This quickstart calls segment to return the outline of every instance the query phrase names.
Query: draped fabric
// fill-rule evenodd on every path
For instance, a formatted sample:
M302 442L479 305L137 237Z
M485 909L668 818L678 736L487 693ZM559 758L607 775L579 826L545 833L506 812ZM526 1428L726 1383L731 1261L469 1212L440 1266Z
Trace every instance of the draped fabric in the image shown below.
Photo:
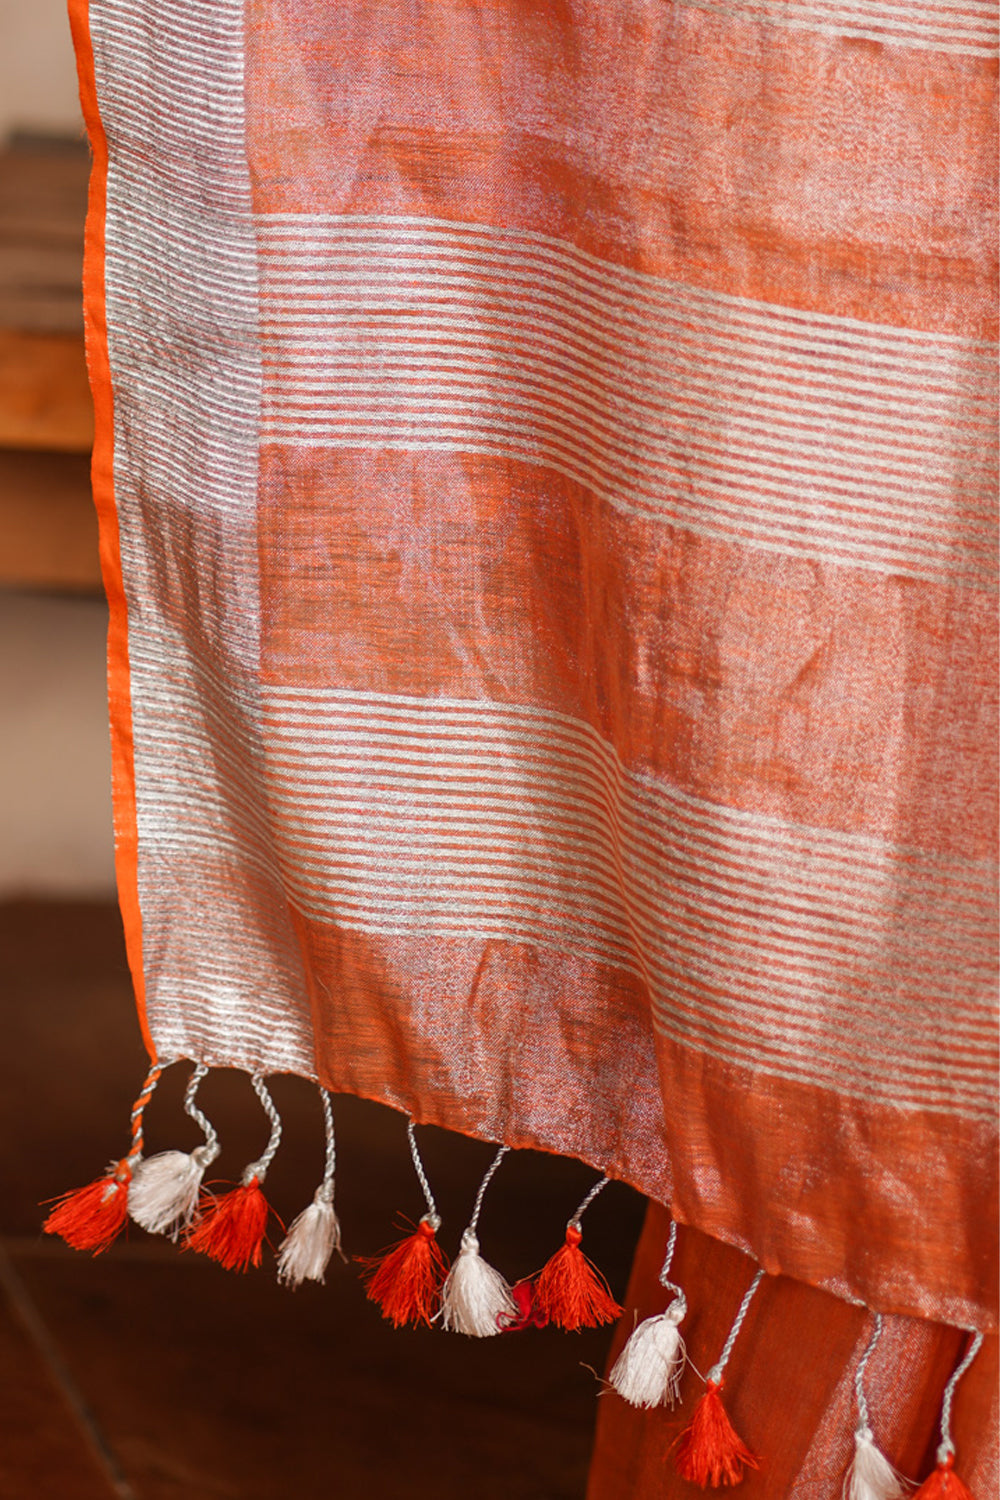
M269 1072L292 1071L476 1136L576 1155L670 1206L678 1219L785 1276L886 1313L995 1328L995 549L994 209L990 121L995 79L996 21L981 0L212 0L72 0L94 160L86 281L89 352L99 423L94 475L112 617L110 671L120 889L141 1018L151 1053Z
M741 1500L844 1500L843 1478L853 1455L857 1421L856 1374L872 1332L873 1316L866 1310L792 1280L768 1277L762 1282L726 1372L726 1402L739 1433L753 1437L761 1466L747 1471L738 1491ZM889 1316L864 1373L864 1387L878 1441L902 1476L923 1476L933 1469L939 1438L940 1396L968 1341L960 1331L926 1320ZM587 1500L690 1500L698 1491L677 1476L671 1458L702 1384L689 1368L679 1409L639 1410L607 1393L601 1398ZM702 1372L714 1363L754 1269L747 1256L694 1230L681 1230L672 1273L696 1294L684 1326L691 1361ZM990 1336L957 1389L954 1433L962 1479L979 1500L997 1494L997 1337ZM651 1204L626 1301L641 1317L662 1310L665 1295L657 1280L667 1233L666 1210ZM616 1333L612 1362L632 1327L632 1315Z

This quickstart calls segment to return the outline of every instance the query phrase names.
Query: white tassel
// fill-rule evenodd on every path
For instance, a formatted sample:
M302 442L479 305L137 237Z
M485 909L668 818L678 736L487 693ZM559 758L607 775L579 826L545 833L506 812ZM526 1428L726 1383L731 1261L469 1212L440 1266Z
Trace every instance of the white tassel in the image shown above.
M479 1256L479 1242L473 1230L468 1229L463 1233L460 1252L445 1281L441 1297L441 1315L444 1328L474 1337L492 1336L502 1331L501 1319L517 1317L517 1310L509 1285L500 1273Z
M218 1154L216 1146L202 1145L189 1154L174 1150L166 1151L142 1160L134 1171L128 1193L128 1210L132 1219L149 1232L169 1235L176 1240L180 1232L190 1222L196 1207L205 1170Z
M889 1462L876 1446L872 1431L866 1426L862 1426L855 1433L855 1455L845 1478L843 1489L844 1500L903 1500L909 1492Z
M294 1288L307 1280L323 1283L327 1267L334 1251L340 1251L341 1239L340 1225L333 1208L332 1197L332 1184L325 1183L317 1189L312 1204L300 1213L293 1222L279 1248L277 1273L279 1281Z
M686 1349L678 1327L687 1310L683 1297L677 1297L662 1314L646 1319L636 1327L611 1371L609 1379L612 1386L625 1400L637 1407L650 1408L666 1404L674 1406L679 1398L679 1386L686 1358Z

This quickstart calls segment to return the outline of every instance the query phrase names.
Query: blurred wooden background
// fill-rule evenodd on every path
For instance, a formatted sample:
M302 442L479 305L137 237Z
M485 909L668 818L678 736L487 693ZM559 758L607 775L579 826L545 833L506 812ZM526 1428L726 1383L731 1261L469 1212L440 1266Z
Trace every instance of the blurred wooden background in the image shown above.
M90 499L89 462L93 424L85 361L81 304L81 268L89 157L83 140L22 133L14 135L0 151L0 584L88 592L100 589L96 523Z

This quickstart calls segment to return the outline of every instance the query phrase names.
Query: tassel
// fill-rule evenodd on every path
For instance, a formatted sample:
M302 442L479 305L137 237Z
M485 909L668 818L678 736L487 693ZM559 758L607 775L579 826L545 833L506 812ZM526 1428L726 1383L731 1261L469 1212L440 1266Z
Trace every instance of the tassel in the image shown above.
M129 1190L134 1172L141 1160L144 1141L142 1123L144 1110L161 1076L162 1065L153 1063L131 1111L132 1142L128 1155L110 1167L104 1177L80 1189L71 1191L57 1198L42 1227L44 1232L58 1235L73 1248L90 1251L95 1255L107 1250L127 1224Z
M548 1321L566 1330L574 1331L582 1327L596 1327L616 1320L625 1310L614 1300L606 1281L579 1248L583 1233L577 1223L571 1220L566 1229L565 1243L551 1258L538 1276L535 1287L535 1303L542 1316Z
M865 1426L855 1432L855 1454L846 1476L843 1491L844 1500L902 1500L910 1492L901 1482L892 1466L875 1444L873 1432Z
M368 1297L380 1307L383 1316L397 1328L409 1323L430 1325L438 1311L441 1289L449 1265L435 1237L441 1220L428 1214L422 1218L415 1232L384 1253L361 1262L366 1268L363 1275Z
M475 1337L495 1336L507 1326L505 1321L518 1316L510 1287L501 1274L481 1258L476 1231L486 1190L509 1147L500 1146L479 1187L471 1220L462 1237L460 1252L442 1288L441 1317L445 1329Z
M709 1380L706 1392L697 1404L691 1422L680 1438L675 1457L675 1466L679 1476L703 1488L737 1484L743 1479L745 1468L759 1468L759 1460L737 1435L724 1409L719 1394L720 1385Z
M845 1477L843 1492L844 1500L902 1500L910 1492L875 1443L874 1435L869 1425L869 1410L864 1381L866 1369L874 1354L883 1331L883 1315L875 1312L869 1342L859 1361L854 1381L859 1420L855 1435L855 1454Z
M294 1288L307 1279L323 1284L327 1267L333 1253L340 1250L341 1242L340 1226L331 1201L325 1197L322 1185L316 1192L312 1203L296 1217L278 1250L278 1280Z
M951 1419L957 1385L980 1351L984 1338L982 1332L968 1329L972 1337L964 1356L950 1378L943 1393L940 1429L941 1442L938 1448L936 1468L917 1490L913 1500L973 1500L970 1490L954 1472L955 1447L952 1436Z
M324 1114L326 1145L325 1167L323 1181L315 1193L312 1204L297 1216L279 1247L278 1258L278 1281L295 1289L306 1279L323 1284L328 1264L334 1251L341 1252L341 1230L333 1205L336 1155L332 1109L327 1091L321 1088L319 1092Z
M683 1290L668 1278L676 1246L678 1227L676 1221L672 1220L659 1277L660 1285L675 1295L664 1313L644 1320L633 1332L612 1369L609 1378L610 1385L627 1401L640 1408L650 1408L666 1404L673 1407L679 1399L679 1387L686 1359L685 1346L678 1327L688 1311Z
M431 1325L439 1310L441 1289L448 1270L448 1262L435 1237L441 1223L417 1147L413 1118L407 1122L407 1137L415 1170L428 1208L414 1233L379 1255L362 1260L362 1277L369 1299L379 1305L383 1316L397 1328L407 1323Z
M266 1149L261 1158L246 1168L239 1186L220 1196L207 1191L201 1194L195 1220L187 1229L184 1239L185 1248L203 1253L227 1269L245 1271L251 1266L258 1267L262 1259L262 1250L270 1209L261 1186L279 1146L282 1130L280 1118L260 1074L253 1074L251 1083L271 1124L271 1132Z
M80 1189L67 1192L58 1198L43 1224L43 1232L58 1235L73 1249L91 1251L95 1256L107 1250L125 1226L128 1215L127 1203L131 1170L128 1157L113 1166L104 1177Z
M509 1284L497 1270L483 1260L479 1253L479 1242L474 1232L466 1230L462 1237L460 1252L449 1273L442 1290L441 1312L444 1329L471 1336L484 1337L499 1334L505 1326L502 1320L516 1317L517 1311Z
M205 1143L190 1153L167 1151L141 1161L135 1170L128 1197L128 1209L132 1220L151 1233L168 1234L175 1240L191 1221L197 1205L205 1171L219 1155L218 1137L211 1124L195 1103L197 1089L209 1070L204 1064L197 1064L187 1086L184 1102L185 1112L199 1124L205 1136Z
M972 1493L960 1478L953 1472L954 1454L950 1453L944 1458L939 1458L935 1470L919 1487L911 1500L973 1500Z
M262 1259L262 1248L270 1209L256 1175L229 1192L218 1197L210 1192L203 1193L199 1202L197 1219L185 1234L185 1247L204 1254L227 1269L245 1271L251 1266L258 1267Z
M689 1425L680 1437L675 1456L675 1467L681 1477L704 1488L739 1484L747 1468L759 1469L759 1460L735 1431L723 1406L719 1393L723 1384L723 1375L754 1296L765 1273L759 1268L742 1300L718 1361L707 1374L707 1392L698 1402Z
M685 1345L679 1331L679 1325L687 1311L685 1300L678 1296L663 1313L646 1319L636 1327L612 1369L609 1378L612 1387L629 1403L639 1408L651 1408L667 1404L673 1407L679 1399L679 1387L686 1357Z
M204 1147L198 1147L190 1154L174 1150L162 1152L139 1163L134 1174L128 1197L128 1211L133 1221L151 1233L169 1234L176 1240L181 1229L189 1223L197 1205L204 1173L211 1159Z

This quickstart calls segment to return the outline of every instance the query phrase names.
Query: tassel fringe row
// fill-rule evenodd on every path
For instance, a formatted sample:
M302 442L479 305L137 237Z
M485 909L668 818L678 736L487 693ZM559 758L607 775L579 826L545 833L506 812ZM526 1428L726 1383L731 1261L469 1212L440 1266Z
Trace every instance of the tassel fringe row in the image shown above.
M508 1148L500 1147L480 1186L458 1255L451 1268L437 1237L441 1223L419 1153L412 1119L407 1128L413 1163L428 1209L412 1232L377 1256L359 1259L367 1295L395 1327L431 1325L476 1338L551 1324L566 1330L601 1326L623 1315L604 1277L582 1252L580 1217L609 1179L599 1179L567 1225L564 1242L538 1274L511 1285L481 1254L477 1228L485 1191ZM204 1174L220 1152L215 1131L194 1100L207 1067L196 1065L185 1096L185 1110L204 1132L205 1142L188 1153L169 1149L147 1159L143 1157L143 1114L163 1069L154 1063L133 1108L131 1149L98 1180L54 1199L42 1227L76 1249L101 1254L109 1248L130 1219L149 1232L168 1235L234 1271L260 1266L271 1210L261 1186L281 1139L281 1121L259 1073L250 1080L272 1126L267 1148L232 1190L219 1194L203 1188ZM677 1403L687 1354L679 1328L688 1310L682 1289L668 1279L678 1228L673 1223L659 1281L673 1296L665 1311L642 1320L634 1329L610 1371L609 1385L626 1401L643 1410ZM721 1398L723 1373L764 1272L758 1270L742 1301L719 1359L708 1373L707 1388L675 1446L674 1465L682 1478L703 1488L737 1485L761 1460L734 1430ZM294 1289L307 1281L322 1283L332 1254L341 1253L341 1229L333 1204L335 1149L330 1096L321 1088L327 1147L324 1175L311 1204L296 1216L277 1249L277 1279ZM875 1313L872 1336L854 1375L859 1418L854 1455L843 1481L843 1500L904 1500L911 1490L877 1445L870 1424L863 1377L882 1331L882 1317ZM912 1496L912 1500L974 1500L956 1471L950 1418L956 1386L983 1344L983 1334L973 1331L966 1353L944 1389L937 1465Z

